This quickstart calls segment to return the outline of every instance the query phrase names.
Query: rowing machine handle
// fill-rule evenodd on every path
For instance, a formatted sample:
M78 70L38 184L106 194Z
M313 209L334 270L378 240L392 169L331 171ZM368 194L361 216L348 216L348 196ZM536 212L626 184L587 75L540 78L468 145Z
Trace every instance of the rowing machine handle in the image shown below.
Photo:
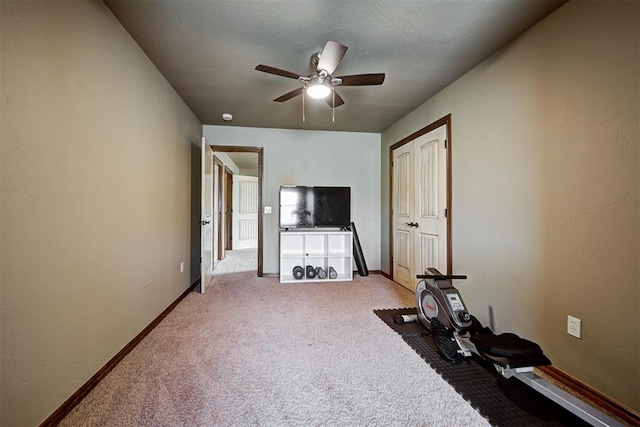
M425 274L421 275L417 275L416 278L421 279L425 279L444 280L467 279L467 275L442 275L428 274Z

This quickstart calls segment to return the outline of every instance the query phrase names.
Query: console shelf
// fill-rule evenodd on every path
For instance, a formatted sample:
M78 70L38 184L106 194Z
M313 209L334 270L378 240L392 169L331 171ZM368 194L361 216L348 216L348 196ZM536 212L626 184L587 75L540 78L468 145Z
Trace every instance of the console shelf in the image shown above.
M352 231L325 231L309 230L307 231L281 231L280 236L280 283L349 281L353 279ZM307 275L307 266L313 267L315 271L318 267L326 273L326 278L319 278L317 274L313 277ZM301 267L304 273L302 279L294 277L294 267ZM330 277L335 273L335 278Z

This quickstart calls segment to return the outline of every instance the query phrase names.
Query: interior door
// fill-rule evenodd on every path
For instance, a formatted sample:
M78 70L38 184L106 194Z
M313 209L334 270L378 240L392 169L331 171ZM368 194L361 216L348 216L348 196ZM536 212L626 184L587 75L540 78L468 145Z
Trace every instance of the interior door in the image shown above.
M258 178L253 176L233 175L233 182L233 249L257 248L258 244Z
M394 150L393 165L393 187L394 191L393 198L393 220L394 240L393 269L395 281L410 289L415 286L415 278L413 265L414 261L414 235L412 226L413 216L414 172L413 145L409 143Z
M420 174L415 177L416 186L414 209L414 230L415 266L414 283L416 274L423 274L428 267L434 267L446 275L448 266L447 251L446 187L447 172L446 167L446 159L447 151L445 146L446 134L446 126L441 126L414 140L414 155L415 169Z
M210 282L213 276L213 259L214 255L213 248L213 242L214 240L213 231L213 153L203 136L201 146L201 244L201 271L200 292L204 293Z
M447 151L446 147L447 127L443 125L393 150L393 240L393 280L414 291L417 283L416 275L421 274L429 267L434 267L446 274L448 270L447 241Z

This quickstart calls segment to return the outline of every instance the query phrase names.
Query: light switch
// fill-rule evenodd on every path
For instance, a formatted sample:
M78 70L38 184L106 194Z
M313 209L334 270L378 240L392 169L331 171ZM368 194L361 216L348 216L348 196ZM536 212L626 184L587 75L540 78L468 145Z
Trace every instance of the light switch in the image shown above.
M265 214L271 214L272 212L272 207L270 206L265 206L264 211Z

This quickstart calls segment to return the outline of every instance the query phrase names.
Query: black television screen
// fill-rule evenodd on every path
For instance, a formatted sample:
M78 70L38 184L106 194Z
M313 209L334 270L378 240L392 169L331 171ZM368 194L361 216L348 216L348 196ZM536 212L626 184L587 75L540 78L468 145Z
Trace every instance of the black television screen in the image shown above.
M280 187L280 228L287 228L346 227L350 225L350 187L323 187L289 186L285 185Z

